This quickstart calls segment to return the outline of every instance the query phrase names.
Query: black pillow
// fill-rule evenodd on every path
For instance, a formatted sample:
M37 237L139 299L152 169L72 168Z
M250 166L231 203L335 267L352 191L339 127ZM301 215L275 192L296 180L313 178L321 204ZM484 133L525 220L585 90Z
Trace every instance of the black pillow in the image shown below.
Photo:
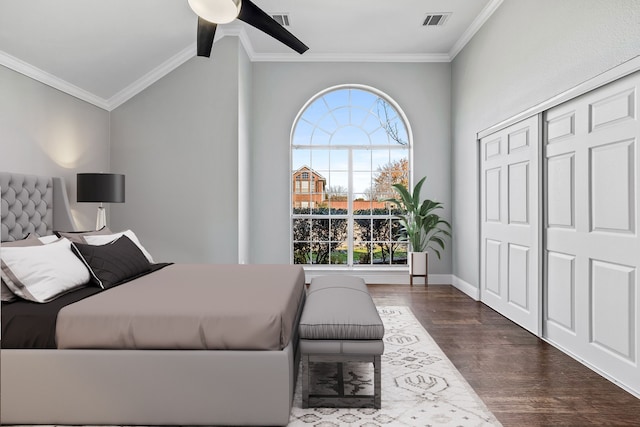
M102 289L107 289L127 280L135 277L150 271L151 265L145 256L134 242L124 235L113 242L103 245L91 245L79 243L73 243L72 247L76 253L89 269L93 278Z

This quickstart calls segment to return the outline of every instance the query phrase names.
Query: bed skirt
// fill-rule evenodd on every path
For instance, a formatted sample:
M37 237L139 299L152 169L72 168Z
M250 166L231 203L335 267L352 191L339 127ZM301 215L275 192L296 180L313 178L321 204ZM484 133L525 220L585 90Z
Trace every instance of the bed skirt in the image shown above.
M205 425L284 425L288 424L297 373L298 358L292 343L280 351L93 350L0 350L1 371L0 410L2 424Z

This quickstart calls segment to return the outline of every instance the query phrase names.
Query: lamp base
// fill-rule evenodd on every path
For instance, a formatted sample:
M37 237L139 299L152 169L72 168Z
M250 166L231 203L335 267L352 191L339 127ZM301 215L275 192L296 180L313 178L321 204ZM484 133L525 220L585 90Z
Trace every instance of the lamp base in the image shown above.
M102 228L106 226L106 212L104 206L103 207L102 205L98 207L96 223L96 230L100 230Z

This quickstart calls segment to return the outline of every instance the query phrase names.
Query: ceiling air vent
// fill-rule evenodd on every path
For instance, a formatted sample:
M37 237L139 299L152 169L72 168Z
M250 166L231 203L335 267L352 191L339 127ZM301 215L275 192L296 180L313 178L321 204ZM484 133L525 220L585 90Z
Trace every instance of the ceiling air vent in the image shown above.
M452 13L449 12L445 13L433 13L427 14L424 20L422 25L429 27L441 26L445 24L448 20Z
M278 23L284 27L288 27L290 24L289 19L289 15L286 13L278 13L272 15L273 19L278 22Z

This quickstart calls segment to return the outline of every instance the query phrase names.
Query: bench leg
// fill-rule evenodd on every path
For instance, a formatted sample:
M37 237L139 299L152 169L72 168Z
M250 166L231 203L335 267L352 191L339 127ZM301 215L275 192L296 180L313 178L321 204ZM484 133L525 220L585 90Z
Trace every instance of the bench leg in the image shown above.
M302 357L302 408L306 410L309 406L309 377L310 373L309 364L309 354L303 354Z
M374 406L377 410L381 408L381 356L377 355L379 356L374 356Z

